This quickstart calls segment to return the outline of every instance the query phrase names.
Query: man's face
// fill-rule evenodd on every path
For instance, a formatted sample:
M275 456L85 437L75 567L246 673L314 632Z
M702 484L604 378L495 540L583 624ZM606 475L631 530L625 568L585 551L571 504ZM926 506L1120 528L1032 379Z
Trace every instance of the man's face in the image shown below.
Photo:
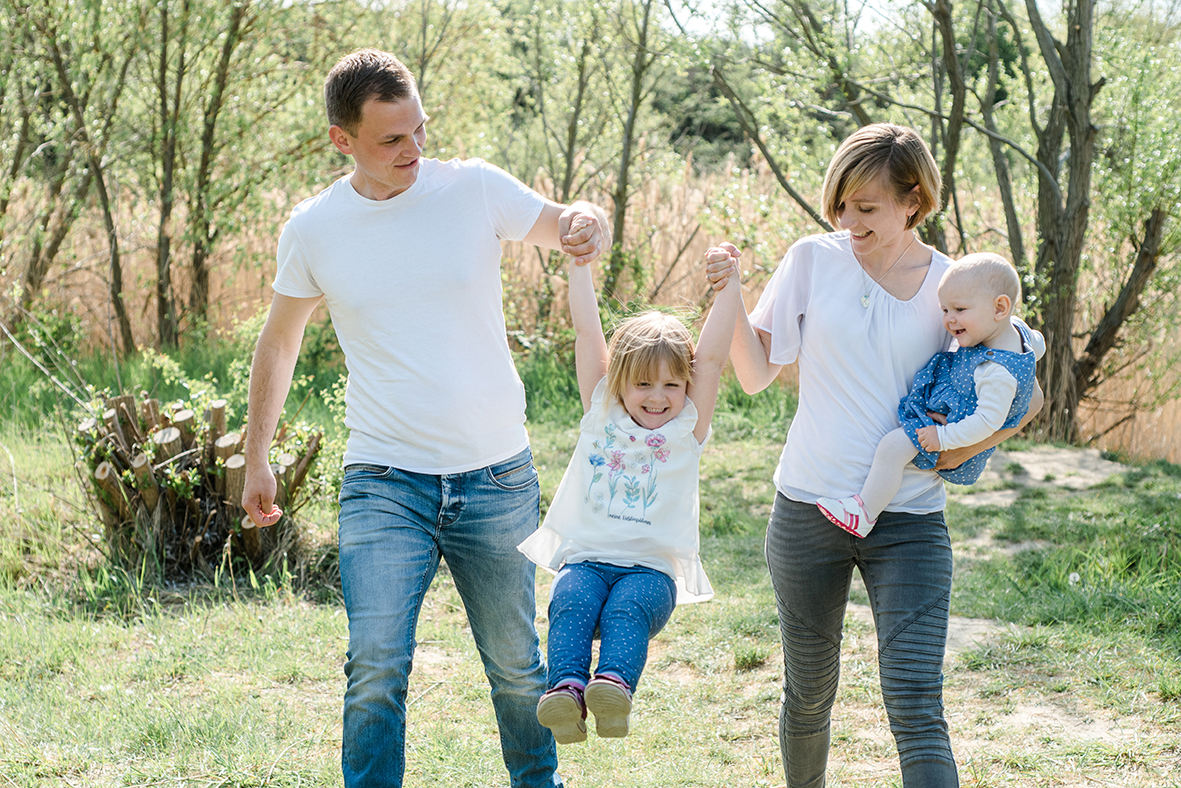
M353 135L338 125L330 127L329 134L334 145L342 152L353 157L356 168L350 180L360 195L373 200L389 199L409 189L416 181L419 169L420 158L426 139L425 123L427 119L417 94L391 103L371 98L363 104L361 120Z

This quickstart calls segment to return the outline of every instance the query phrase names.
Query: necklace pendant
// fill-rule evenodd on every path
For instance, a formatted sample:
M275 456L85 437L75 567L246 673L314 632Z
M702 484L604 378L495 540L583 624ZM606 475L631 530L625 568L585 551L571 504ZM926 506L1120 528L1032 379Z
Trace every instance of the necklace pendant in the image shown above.
M863 308L869 308L870 299L868 294L864 294L860 299L860 302Z

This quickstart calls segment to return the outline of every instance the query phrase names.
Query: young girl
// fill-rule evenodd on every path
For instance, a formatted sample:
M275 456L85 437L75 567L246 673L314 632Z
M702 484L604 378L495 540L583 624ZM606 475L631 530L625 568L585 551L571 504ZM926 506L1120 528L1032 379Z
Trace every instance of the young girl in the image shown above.
M946 270L937 289L947 331L957 340L958 350L937 354L915 378L910 392L898 406L902 426L886 435L879 444L861 493L843 499L820 497L816 504L829 520L857 537L865 537L875 525L878 515L899 490L904 467L910 462L923 469L934 468L940 451L972 445L1001 429L1017 425L1028 410L1034 386L1035 363L1045 352L1044 338L1011 313L1020 299L1020 281L1014 267L996 254L982 253L966 256ZM954 469L937 472L948 481L968 486L978 479L994 449L988 449ZM927 412L946 414L946 424L936 424Z
M576 334L576 368L584 410L578 444L541 528L518 547L541 567L558 574L551 587L548 644L548 690L538 702L537 718L562 744L585 741L587 708L594 714L599 737L626 737L632 697L647 658L648 640L663 628L676 604L708 600L714 595L699 558L698 517L698 461L706 441L741 299L736 263L731 269L731 285L717 295L694 352L691 335L676 318L657 312L646 313L620 324L608 349L601 327L590 267L570 264L570 307ZM601 642L596 674L590 675L592 641L597 629Z

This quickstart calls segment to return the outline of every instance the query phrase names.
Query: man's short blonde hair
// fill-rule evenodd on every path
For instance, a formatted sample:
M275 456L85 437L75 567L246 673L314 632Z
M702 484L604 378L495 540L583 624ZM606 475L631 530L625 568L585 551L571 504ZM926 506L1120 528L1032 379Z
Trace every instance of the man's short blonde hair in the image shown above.
M913 191L918 201L917 211L908 217L906 230L915 227L937 208L941 190L941 176L937 165L927 145L917 132L909 128L887 123L879 123L862 127L845 139L830 162L823 185L822 208L825 219L835 227L839 226L839 219L847 196L883 176L899 202L904 201Z
M657 311L649 311L625 321L618 326L610 341L607 380L607 395L621 404L624 390L628 385L655 377L662 361L667 362L670 375L689 382L693 371L693 336L680 320L671 315Z
M1002 256L988 252L970 254L954 262L944 274L939 285L952 281L965 283L974 289L992 296L1007 295L1015 309L1021 303L1022 293L1020 278L1014 266Z

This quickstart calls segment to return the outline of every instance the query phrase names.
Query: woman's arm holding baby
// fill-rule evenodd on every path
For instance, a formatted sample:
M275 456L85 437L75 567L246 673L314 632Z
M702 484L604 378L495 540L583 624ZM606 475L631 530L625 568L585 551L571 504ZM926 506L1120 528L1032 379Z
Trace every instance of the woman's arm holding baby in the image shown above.
M1017 434L1029 424L1041 409L1044 403L1044 394L1039 384L1036 380L1028 411L1025 416L1016 427L1001 430L996 432L984 441L965 447L942 452L935 467L939 470L951 469L958 467L975 455L997 446L1008 438ZM931 414L934 419L936 414Z
M1031 422L1044 405L1044 393L1035 377L1033 391L1028 411L1016 427L1001 430L980 442L966 447L949 450L941 453L936 465L936 470L944 470L958 467L975 455L997 446L1008 438L1017 434ZM1036 358L1040 360L1046 351L1047 343L1041 333L1031 329L1018 319L1014 318L1028 333L1028 344L1026 340L1026 334L1022 332L1023 344L1026 350L1034 353ZM937 414L928 414L938 420Z

